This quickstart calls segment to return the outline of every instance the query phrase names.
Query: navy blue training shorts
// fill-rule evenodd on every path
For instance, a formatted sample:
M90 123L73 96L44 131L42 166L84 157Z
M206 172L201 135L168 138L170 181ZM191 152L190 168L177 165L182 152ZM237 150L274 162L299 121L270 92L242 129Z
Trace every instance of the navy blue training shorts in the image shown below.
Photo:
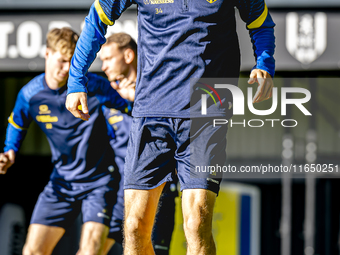
M112 180L96 187L89 188L88 184L73 184L65 182L62 185L53 181L49 181L40 195L34 209L30 224L41 224L49 226L57 226L65 229L71 225L82 211L83 223L90 221L101 223L109 227L113 207L111 206L116 203L117 195L117 180Z
M227 125L213 126L213 118L196 118L188 119L155 117L133 118L128 147L125 168L125 174L124 189L141 189L146 190L155 188L166 182L173 181L176 169L179 182L182 190L187 189L206 189L214 192L218 195L221 179L221 175L206 170L209 166L224 165L226 160L226 143Z

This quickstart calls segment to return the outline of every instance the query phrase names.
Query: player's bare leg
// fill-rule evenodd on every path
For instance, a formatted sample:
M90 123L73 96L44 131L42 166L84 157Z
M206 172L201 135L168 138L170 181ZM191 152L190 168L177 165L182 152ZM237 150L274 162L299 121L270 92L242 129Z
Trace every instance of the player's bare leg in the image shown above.
M79 248L77 255L101 255L103 252L104 248L104 244L106 240L107 236L109 232L109 227L108 227L103 224L96 222L87 222L83 224L81 238Z
M182 206L184 222L184 228L185 234L187 241L187 255L216 255L216 249L212 233L212 222L213 210L216 198L216 194L212 191L201 189L184 189L182 195Z
M124 194L125 200L125 210L124 233L125 238L124 241L124 255L155 255L153 248L151 238L152 230L159 199L163 189L165 182L164 184L154 189L150 190L139 190L127 189Z
M106 255L110 250L115 243L115 240L111 238L107 238L104 245L103 251L103 255Z
M23 255L50 255L58 242L65 232L64 228L52 226L47 226L39 224L31 224L29 227L25 245L23 249Z

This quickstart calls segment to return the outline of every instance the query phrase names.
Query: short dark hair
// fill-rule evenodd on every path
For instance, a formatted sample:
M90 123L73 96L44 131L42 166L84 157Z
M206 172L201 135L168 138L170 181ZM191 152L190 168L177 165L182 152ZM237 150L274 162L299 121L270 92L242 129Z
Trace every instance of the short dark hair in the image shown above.
M116 43L121 50L128 48L132 49L135 53L136 55L137 53L137 45L135 41L129 34L122 32L118 33L113 34L107 38L106 43L107 44Z

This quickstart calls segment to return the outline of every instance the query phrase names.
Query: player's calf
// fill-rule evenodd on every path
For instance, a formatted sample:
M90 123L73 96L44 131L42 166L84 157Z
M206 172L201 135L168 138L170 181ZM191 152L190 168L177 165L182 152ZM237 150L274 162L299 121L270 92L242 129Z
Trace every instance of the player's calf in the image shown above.
M125 211L124 234L124 255L137 255L142 254L149 255L153 255L154 253L151 240L151 235L154 221L159 199L161 193L165 184L165 183L160 186L154 189L148 190L142 190L126 189L124 195L125 193Z
M212 234L212 222L213 210L216 194L210 191L202 189L192 189L190 190L184 190L182 198L182 204L184 223L184 230L187 241L187 254L203 255L207 254L212 255L216 254L216 249Z

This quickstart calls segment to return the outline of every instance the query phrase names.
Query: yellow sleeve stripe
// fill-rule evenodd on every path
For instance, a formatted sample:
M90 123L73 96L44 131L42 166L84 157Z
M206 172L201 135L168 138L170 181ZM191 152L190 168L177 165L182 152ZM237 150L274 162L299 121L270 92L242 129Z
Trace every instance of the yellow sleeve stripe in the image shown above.
M115 23L112 21L110 21L104 12L99 2L99 0L95 0L95 8L98 14L100 19L104 24L108 25L112 25Z
M264 10L262 14L255 20L246 27L249 29L253 29L261 27L261 26L264 22L268 14L268 9L265 3L264 8Z
M12 125L17 129L23 130L27 130L27 128L25 128L21 127L14 122L13 117L13 111L8 119L8 122Z

